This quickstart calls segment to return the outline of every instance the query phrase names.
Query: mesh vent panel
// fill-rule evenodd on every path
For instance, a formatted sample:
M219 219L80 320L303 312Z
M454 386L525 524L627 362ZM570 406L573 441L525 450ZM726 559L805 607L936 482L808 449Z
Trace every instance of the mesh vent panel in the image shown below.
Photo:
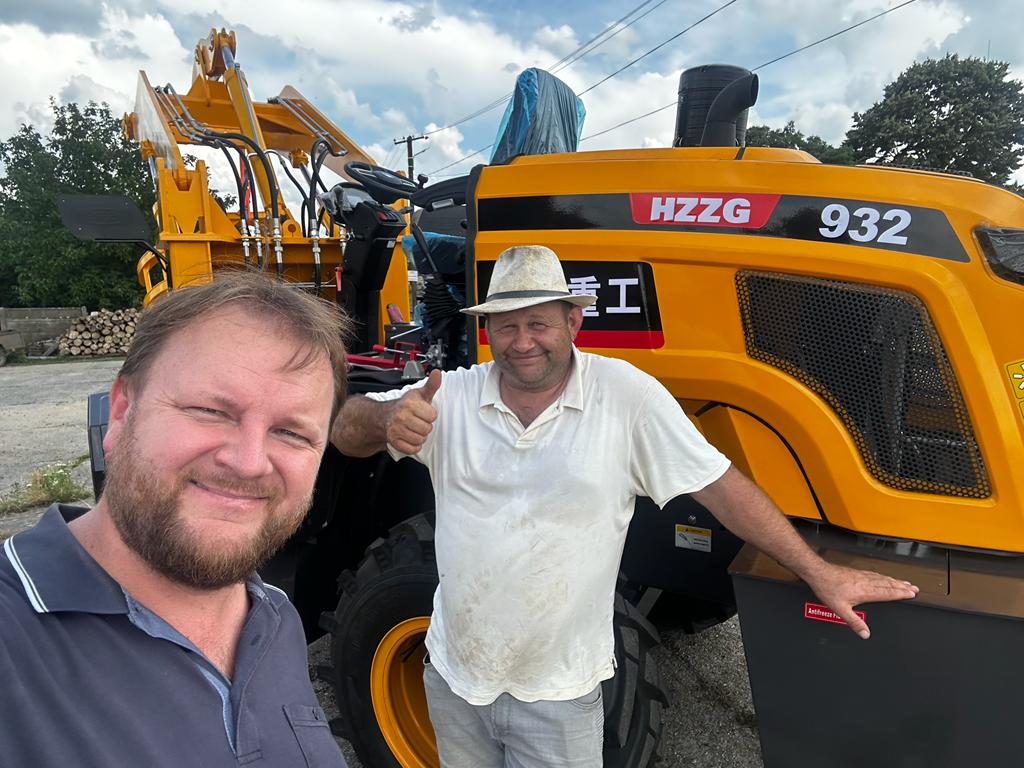
M919 299L903 291L832 280L752 272L737 273L737 286L748 355L785 371L826 400L847 426L871 474L886 485L902 490L976 498L989 497L990 485L966 407L948 358L924 305Z

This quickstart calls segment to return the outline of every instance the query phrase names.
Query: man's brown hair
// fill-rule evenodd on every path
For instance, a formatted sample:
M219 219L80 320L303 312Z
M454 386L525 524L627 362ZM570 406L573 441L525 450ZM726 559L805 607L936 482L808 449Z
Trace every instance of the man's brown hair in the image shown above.
M214 281L204 285L179 289L153 304L142 313L119 376L134 388L143 389L153 363L171 336L186 329L193 322L230 309L240 309L250 316L264 321L297 340L295 352L289 367L299 370L323 357L327 358L334 375L334 396L331 415L332 423L347 395L347 362L343 339L352 332L352 322L336 305L263 273L221 270Z

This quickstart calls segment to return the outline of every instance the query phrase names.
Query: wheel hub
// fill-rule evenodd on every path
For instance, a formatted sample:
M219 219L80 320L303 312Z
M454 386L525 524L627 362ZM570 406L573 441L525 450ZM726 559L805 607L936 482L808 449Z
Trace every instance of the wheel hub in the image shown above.
M438 768L439 762L433 729L429 717L422 680L424 668L423 659L426 652L423 643L429 624L429 617L418 617L403 621L392 628L382 639L374 655L370 677L372 702L377 721L388 746L403 768Z

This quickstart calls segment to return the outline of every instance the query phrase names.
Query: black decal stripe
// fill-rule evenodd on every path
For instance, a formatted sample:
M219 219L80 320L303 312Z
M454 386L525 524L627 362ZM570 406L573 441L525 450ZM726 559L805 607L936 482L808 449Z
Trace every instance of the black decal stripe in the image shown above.
M845 244L903 253L909 253L958 262L969 262L970 258L944 213L940 210L889 203L806 196L783 196L765 227L756 230L724 226L699 226L668 224L639 224L633 221L629 194L584 194L574 195L487 198L478 200L478 231L567 230L638 230L729 235L765 236L841 245ZM838 238L828 238L820 233L822 208L833 203L843 204L852 213L860 207L872 207L881 213L894 208L906 210L912 216L912 224L901 233L909 238L906 245L872 242L858 243L845 234ZM880 232L886 230L891 223L879 221ZM849 229L857 228L857 220L852 217Z
M470 172L467 187L466 216L466 284L467 294L476 284L476 275L475 238L478 231L478 218L476 193L482 171L485 166L477 165ZM475 331L478 322L473 316L465 315L465 322L468 352L468 359L470 366L478 361L477 335ZM472 296L467 296L466 306L472 306L479 302Z

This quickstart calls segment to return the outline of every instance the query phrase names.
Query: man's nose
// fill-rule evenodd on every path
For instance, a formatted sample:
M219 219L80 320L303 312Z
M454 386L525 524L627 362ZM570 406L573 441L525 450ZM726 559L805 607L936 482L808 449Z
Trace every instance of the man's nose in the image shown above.
M254 479L267 476L273 471L268 450L268 436L263 428L254 424L244 424L237 427L232 436L218 452L217 457L218 462L235 473L240 478Z
M516 328L512 345L514 350L518 352L523 352L528 351L534 347L534 341L532 335L527 327Z

